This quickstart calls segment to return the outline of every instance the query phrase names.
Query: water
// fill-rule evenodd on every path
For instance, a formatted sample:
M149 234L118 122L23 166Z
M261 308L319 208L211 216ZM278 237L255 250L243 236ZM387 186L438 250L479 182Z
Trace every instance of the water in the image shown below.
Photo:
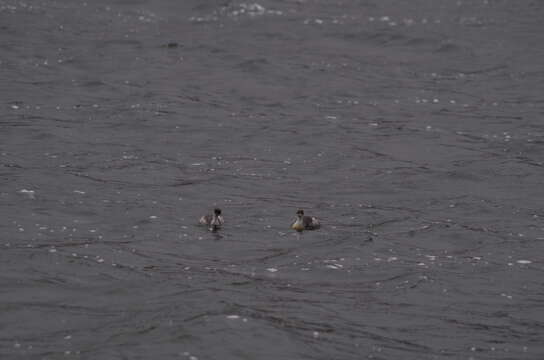
M164 0L30 1L0 0L0 125L1 297L0 356L4 359L150 359L541 359L544 354L543 269L544 213L542 209L544 154L543 3L532 1L310 1L168 1ZM297 234L288 229L298 207L322 220L322 230ZM199 216L221 206L227 225L213 234L197 225Z

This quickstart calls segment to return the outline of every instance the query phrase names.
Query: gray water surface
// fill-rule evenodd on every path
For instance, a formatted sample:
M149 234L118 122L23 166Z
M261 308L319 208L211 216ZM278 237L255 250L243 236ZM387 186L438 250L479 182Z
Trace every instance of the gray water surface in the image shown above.
M5 359L324 359L542 359L544 355L544 185L544 3L538 1L454 0L294 0L249 2L204 0L56 0L23 1L0 0L0 358ZM298 207L319 218L324 226L319 231L295 233L289 228ZM216 234L198 226L198 217L217 206L222 208L227 224Z

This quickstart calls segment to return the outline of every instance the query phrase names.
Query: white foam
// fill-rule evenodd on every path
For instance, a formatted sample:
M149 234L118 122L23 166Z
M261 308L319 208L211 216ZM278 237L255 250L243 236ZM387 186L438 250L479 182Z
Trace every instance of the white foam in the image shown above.
M35 192L34 190L22 189L19 192L27 196L28 198L33 199L35 198Z

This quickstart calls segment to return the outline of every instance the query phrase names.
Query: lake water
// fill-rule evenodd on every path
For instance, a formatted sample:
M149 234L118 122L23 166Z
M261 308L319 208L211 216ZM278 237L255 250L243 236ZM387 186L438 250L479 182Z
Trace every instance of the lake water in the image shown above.
M5 359L325 359L542 359L544 355L544 21L543 1L467 0L294 0L249 2L209 0L55 0L20 1L0 0L0 358ZM322 229L298 234L289 228L298 207L321 220ZM227 224L216 234L198 226L198 218L217 206L222 209Z

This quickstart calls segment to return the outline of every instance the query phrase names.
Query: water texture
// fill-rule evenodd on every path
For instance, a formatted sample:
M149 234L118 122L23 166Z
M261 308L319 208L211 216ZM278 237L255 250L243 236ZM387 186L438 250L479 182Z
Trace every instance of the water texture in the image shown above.
M543 1L470 0L294 0L246 2L222 0L44 0L30 1L0 0L0 359L365 359L544 359L544 45ZM322 230L297 234L288 228L299 207L322 221ZM227 224L216 234L198 226L199 216L221 206Z

